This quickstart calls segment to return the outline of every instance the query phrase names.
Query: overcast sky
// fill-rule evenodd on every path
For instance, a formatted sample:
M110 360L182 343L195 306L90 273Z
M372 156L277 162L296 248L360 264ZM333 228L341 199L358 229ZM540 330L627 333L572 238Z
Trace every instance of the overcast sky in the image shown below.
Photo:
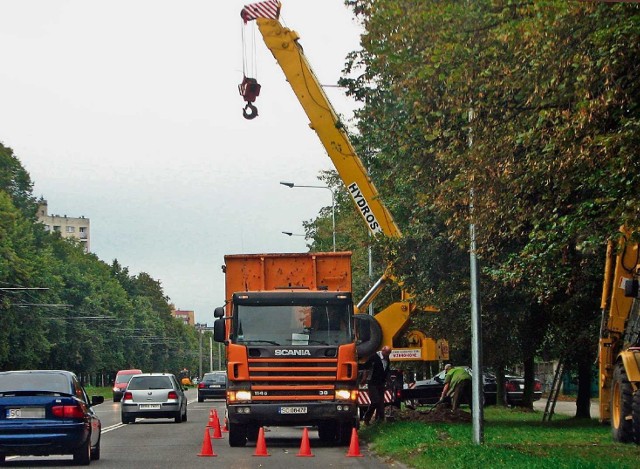
M48 199L49 213L91 219L91 251L108 264L115 258L133 274L143 271L162 282L165 292L178 309L196 310L196 321L213 323L213 309L224 302L224 276L221 271L224 254L307 251L304 237L282 235L282 230L303 234L302 221L314 218L322 207L331 205L331 193L321 189L290 189L280 185L280 180L318 186L317 175L332 165L281 70L256 31L257 77L263 88L256 103L260 115L250 122L241 116L244 103L236 88L243 76L242 22L239 15L245 0L0 0L0 142L12 148L34 181L34 195ZM337 84L347 53L358 48L361 29L341 0L283 0L281 22L298 32L310 63L323 84ZM349 120L354 105L339 88L325 89L337 111ZM245 30L250 40L254 27Z

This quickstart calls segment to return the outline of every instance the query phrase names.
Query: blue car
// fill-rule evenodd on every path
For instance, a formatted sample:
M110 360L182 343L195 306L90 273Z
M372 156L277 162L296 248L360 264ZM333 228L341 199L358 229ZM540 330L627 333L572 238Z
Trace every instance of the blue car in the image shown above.
M67 371L55 370L26 370L18 371L0 372L0 465L10 455L24 455L40 456L72 454L75 464L88 465L91 460L98 460L100 456L101 423L91 407L104 402L103 396L95 396L90 400L75 374Z

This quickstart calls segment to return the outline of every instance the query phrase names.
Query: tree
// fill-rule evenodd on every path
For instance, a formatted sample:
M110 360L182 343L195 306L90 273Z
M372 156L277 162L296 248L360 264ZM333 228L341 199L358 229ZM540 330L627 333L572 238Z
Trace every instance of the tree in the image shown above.
M365 106L358 112L360 132L366 142L372 177L406 237L386 250L398 276L438 301L449 329L456 325L450 320L465 310L452 307L469 301L461 262L457 262L461 273L441 280L415 265L446 266L448 258L461 260L467 248L470 190L474 188L474 222L478 228L479 259L482 270L483 318L491 331L504 315L497 299L507 299L504 290L516 291L522 303L507 303L517 321L511 324L518 333L522 361L530 366L534 355L558 330L565 317L575 324L594 324L598 297L592 278L602 269L600 252L604 241L624 222L637 225L638 195L638 151L638 70L635 64L640 42L627 40L639 34L638 5L550 1L527 3L507 1L444 1L348 0L365 25L361 50L352 54L345 71L364 70L358 78L342 80ZM577 296L576 285L587 287Z

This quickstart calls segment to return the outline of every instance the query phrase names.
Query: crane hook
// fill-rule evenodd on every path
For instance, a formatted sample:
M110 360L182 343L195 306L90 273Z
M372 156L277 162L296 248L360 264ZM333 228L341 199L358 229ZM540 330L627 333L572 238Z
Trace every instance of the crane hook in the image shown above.
M248 101L246 105L243 109L243 116L244 118L249 120L253 119L258 116L258 111L256 107Z
M260 93L261 86L255 78L251 78L244 76L242 83L238 87L240 94L247 103L243 111L243 115L245 119L253 119L258 115L257 108L252 104Z

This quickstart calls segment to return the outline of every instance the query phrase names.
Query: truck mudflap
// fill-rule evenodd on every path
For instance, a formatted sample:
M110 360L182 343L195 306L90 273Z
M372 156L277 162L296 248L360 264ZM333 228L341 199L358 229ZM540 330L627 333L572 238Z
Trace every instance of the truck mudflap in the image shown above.
M299 402L275 403L252 403L228 405L227 410L228 419L231 424L258 424L262 426L274 425L279 426L307 425L325 421L346 422L353 422L357 414L357 404L352 402L317 402L301 401Z

